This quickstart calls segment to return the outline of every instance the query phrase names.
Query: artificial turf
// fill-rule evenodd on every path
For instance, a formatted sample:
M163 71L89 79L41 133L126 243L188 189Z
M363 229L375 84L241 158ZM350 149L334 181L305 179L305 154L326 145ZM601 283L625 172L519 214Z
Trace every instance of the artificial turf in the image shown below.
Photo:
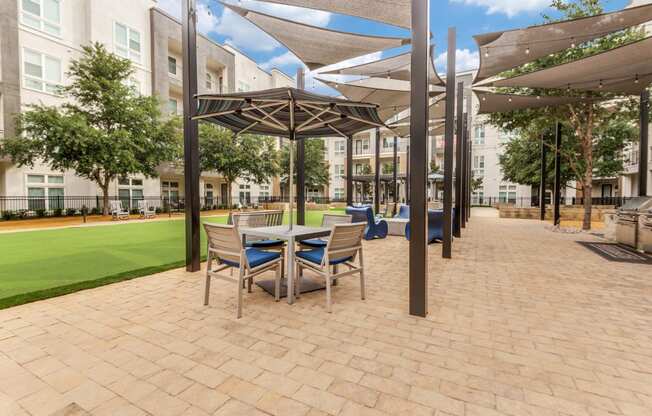
M183 266L185 257L184 220L170 220L112 225L45 230L0 234L0 309L21 304L155 273ZM320 224L324 211L307 211L305 224L315 226ZM226 216L202 218L202 221L225 223ZM202 229L202 257L206 256L205 236Z

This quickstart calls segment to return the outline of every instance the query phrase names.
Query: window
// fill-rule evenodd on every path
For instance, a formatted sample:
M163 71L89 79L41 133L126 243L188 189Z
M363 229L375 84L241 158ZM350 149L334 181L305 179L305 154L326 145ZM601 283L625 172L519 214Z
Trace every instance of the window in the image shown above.
M270 196L270 186L268 185L260 185L260 191L259 196L262 198L269 198Z
M212 90L213 88L213 83L212 76L210 73L206 73L206 87L208 90Z
M346 144L344 140L337 140L334 145L335 149L335 151L334 149L335 156L342 156L345 154L346 150Z
M178 113L178 104L176 100L174 99L169 99L168 102L168 113L171 115L177 115Z
M485 177L484 176L485 160L485 156L481 155L479 156L474 156L473 159L473 174L475 178Z
M143 179L127 178L119 178L118 183L119 186L118 193L119 198L122 202L123 208L131 210L138 208L138 201L144 199L143 183Z
M516 204L517 195L516 191L518 187L515 185L500 185L499 190L499 202L504 203Z
M337 200L344 200L345 198L345 192L344 188L335 188L334 191L334 199Z
M179 182L173 181L163 181L162 186L161 193L167 206L169 204L177 206L179 200Z
M355 154L360 155L369 153L369 139L359 139L355 141L354 155Z
M345 173L345 168L343 164L335 164L334 167L335 178L340 178L344 177Z
M45 210L64 209L64 177L61 175L50 175L28 174L27 180L28 210L32 211L41 209Z
M383 149L388 150L393 150L394 144L394 138L384 137L383 136L382 145Z
M239 200L241 204L245 205L249 205L251 202L251 185L240 185L239 188Z
M223 92L223 77L220 76L218 79L218 85L219 93L222 94Z
M484 205L484 191L482 190L477 190L479 191L474 191L472 195L472 204L475 205Z
M485 143L485 125L481 124L474 126L474 144L476 144L481 145Z
M172 57L173 56L168 56L168 72L173 75L177 75L177 63L176 58Z
M58 94L62 78L61 62L57 59L25 48L23 55L23 64L24 86L30 89L53 94Z
M124 58L129 59L137 63L140 63L141 57L141 47L140 32L130 28L125 25L116 22L114 25L114 45L116 54Z
M60 0L22 0L21 4L22 14L22 23L30 27L55 36L61 36L61 7Z

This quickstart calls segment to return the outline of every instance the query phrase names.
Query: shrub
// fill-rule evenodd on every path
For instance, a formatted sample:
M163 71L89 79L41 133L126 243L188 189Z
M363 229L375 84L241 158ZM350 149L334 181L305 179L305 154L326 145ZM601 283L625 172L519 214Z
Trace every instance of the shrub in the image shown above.
M59 208L57 208L53 210L53 216L57 217L61 217L63 213L63 209Z
M41 208L42 209L36 209L35 212L37 216L37 217L42 218L46 216L46 210Z
M73 208L69 208L67 209L66 210L66 215L68 216L72 216L76 215L77 211L77 210Z
M90 214L93 215L99 215L101 214L101 210L97 207L93 207L95 208L92 208Z
M162 210L160 207L156 207L155 210L156 214L161 214Z
M2 212L2 219L8 221L16 218L16 216L15 212L7 210Z

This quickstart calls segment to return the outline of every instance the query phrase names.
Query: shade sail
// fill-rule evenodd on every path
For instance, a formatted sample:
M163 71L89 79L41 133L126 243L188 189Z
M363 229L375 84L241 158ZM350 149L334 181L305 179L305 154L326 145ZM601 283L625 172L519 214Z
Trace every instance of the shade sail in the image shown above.
M641 40L572 62L505 79L497 80L491 83L496 87L515 87L561 89L571 89L587 91L606 92L621 94L638 94L648 86L652 80L652 37Z
M500 112L506 112L524 109L533 109L547 107L554 107L566 104L576 103L586 99L579 97L547 96L536 96L512 94L501 94L488 91L473 90L478 97L479 105L478 114L486 114Z
M410 123L400 123L394 124L388 126L392 131L400 137L410 137L411 133L410 129L411 127ZM443 135L444 131L445 123L438 121L431 121L429 124L429 135L432 136Z
M347 137L370 128L384 126L377 113L377 108L375 104L357 102L311 93L293 88L284 87L267 90L221 95L206 94L198 96L199 108L195 119L214 123L231 130L238 134L246 133L284 137L290 137L290 130L295 129L295 139L318 137L331 137L336 135Z
M615 12L549 24L502 32L490 33L474 36L480 51L480 65L476 77L476 82L542 57L603 36L607 34L647 22L652 20L652 3Z
M410 81L411 77L411 52L407 52L396 56L346 68L337 69L329 71L323 72L323 74L353 75L371 77L377 77L381 78L385 77L397 80ZM444 83L437 73L431 59L429 69L429 82L434 85L444 85Z
M446 114L446 106L445 95L439 95L433 99L429 107L429 120L433 121L436 120L443 119ZM394 124L410 123L411 117L412 116L408 115L400 119L393 123Z
M312 70L353 58L388 49L408 44L410 39L393 37L371 36L336 31L304 24L269 15L232 5L223 3L225 7L244 17L248 20L284 45Z
M378 104L378 114L381 120L385 121L408 108L410 104L410 97L409 82L407 87L402 89L391 89L385 88L390 84L396 85L396 82L404 82L398 81L374 78L343 84L321 78L315 78L320 81L337 90L344 96L353 101L361 101Z
M308 8L358 17L377 21L405 28L411 28L411 0L307 0L264 0L266 1L281 4Z

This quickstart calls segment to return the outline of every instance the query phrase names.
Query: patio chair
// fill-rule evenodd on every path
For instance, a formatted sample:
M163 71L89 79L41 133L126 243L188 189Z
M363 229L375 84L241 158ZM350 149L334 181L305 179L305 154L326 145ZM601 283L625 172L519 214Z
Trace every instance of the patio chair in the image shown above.
M294 278L296 282L295 289L297 294L301 294L301 284L303 269L309 269L326 280L326 305L328 313L332 313L332 286L335 279L358 273L360 277L361 300L365 300L365 293L364 270L362 240L365 227L365 223L354 223L352 224L334 224L327 246L323 248L297 252L295 261L297 265ZM349 270L331 273L331 267L344 264ZM357 266L355 263L357 258Z
M281 255L278 253L243 247L240 236L235 226L203 223L208 242L204 306L209 304L210 287L211 279L216 278L227 281L237 283L238 290L237 299L237 318L242 317L242 292L246 281L248 285L248 293L252 292L253 278L269 270L275 270L276 274L275 283L275 298L278 302L280 298L281 266ZM218 273L229 268L239 269L238 279ZM217 262L217 267L213 269L213 261Z
M270 219L267 212L248 212L244 213L234 213L232 217L233 224L237 227L247 227L256 228L269 226ZM284 273L285 255L285 240L269 239L251 236L247 238L246 246L262 250L274 251L280 253L282 260L282 273ZM271 220L274 220L275 213Z
M433 244L437 242L443 241L443 234L444 214L443 210L428 210L428 244ZM405 234L406 238L409 242L410 238L410 223L406 223ZM453 222L454 220L455 213L453 210Z
M326 228L330 228L335 224L352 223L352 215L346 215L324 214L322 220L321 227ZM301 250L305 249L318 248L324 248L327 246L328 240L327 238L317 238L313 239L309 239L305 240L299 242L299 246Z
M399 208L399 212L396 214L395 218L409 219L410 217L410 209L409 205L400 204Z
M145 200L139 200L138 203L138 208L140 215L140 217L146 219L151 218L155 218L156 216L156 211L154 207L150 206L148 202Z
M353 207L346 207L346 214L352 216L352 223L365 222L367 223L364 233L365 240L371 240L375 238L386 238L388 233L388 223L384 220L375 218L372 207L368 206L359 208Z
M123 208L121 200L117 200L115 201L110 201L110 212L113 220L129 220L129 211Z

